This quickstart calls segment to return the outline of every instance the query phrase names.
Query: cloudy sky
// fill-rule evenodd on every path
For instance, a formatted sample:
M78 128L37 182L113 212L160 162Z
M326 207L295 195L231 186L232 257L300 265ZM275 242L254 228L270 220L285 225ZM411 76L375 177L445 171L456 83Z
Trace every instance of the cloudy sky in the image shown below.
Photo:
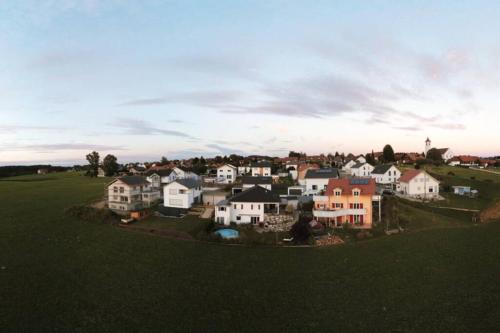
M500 3L496 1L277 1L92 1L62 0L0 1L0 164L47 162L54 163L83 162L85 154L92 150L115 154L120 161L159 159L163 155L172 158L236 153L286 155L290 149L310 153L380 151L384 144L391 143L396 151L423 151L425 138L429 136L436 147L451 147L456 154L500 155Z

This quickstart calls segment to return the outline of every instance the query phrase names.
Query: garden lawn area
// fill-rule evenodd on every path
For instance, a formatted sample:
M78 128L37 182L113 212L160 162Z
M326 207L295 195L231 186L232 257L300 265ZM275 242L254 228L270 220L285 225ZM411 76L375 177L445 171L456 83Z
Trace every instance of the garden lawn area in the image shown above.
M193 215L187 215L181 218L165 217L150 216L143 220L138 221L133 223L133 227L141 227L160 230L167 229L171 229L175 230L189 233L191 236L196 237L200 231L204 230L210 221L205 219L201 219L197 216Z
M90 179L74 173L40 175L0 179L0 327L6 332L64 331L69 332L236 332L429 331L467 332L480 331L497 331L500 323L500 221L467 228L453 217L437 218L435 222L447 228L426 228L423 224L418 231L330 248L289 248L230 246L213 243L175 240L130 232L111 225L74 220L63 215L64 208L101 198L107 179ZM428 212L412 211L419 214L418 221L429 221ZM410 205L407 211L419 209Z

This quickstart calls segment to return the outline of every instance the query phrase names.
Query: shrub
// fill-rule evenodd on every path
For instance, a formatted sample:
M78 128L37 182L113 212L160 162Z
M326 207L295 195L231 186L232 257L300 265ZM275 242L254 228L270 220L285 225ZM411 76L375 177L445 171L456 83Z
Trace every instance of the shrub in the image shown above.
M74 217L81 220L91 222L97 222L102 223L115 224L119 222L119 216L110 210L106 209L100 209L87 206L83 205L76 205L65 209L64 213L68 216Z
M301 217L298 222L292 225L291 230L290 228L290 233L294 239L294 242L301 244L303 244L307 243L312 234L311 229L309 225L310 220L309 218Z
M475 180L477 178L475 176L471 176L470 178L471 180Z
M450 176L455 176L455 173L453 171L449 171L447 174Z

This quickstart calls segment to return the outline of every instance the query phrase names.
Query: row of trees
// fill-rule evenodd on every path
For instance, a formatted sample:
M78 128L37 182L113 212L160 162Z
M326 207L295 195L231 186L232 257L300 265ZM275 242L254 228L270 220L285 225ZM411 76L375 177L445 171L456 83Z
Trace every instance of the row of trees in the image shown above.
M109 177L114 175L118 172L120 167L115 156L110 154L106 155L103 160L101 166L99 152L94 151L86 155L86 160L88 161L89 165L86 175L92 177L97 177L99 172L99 166L103 169L105 176Z

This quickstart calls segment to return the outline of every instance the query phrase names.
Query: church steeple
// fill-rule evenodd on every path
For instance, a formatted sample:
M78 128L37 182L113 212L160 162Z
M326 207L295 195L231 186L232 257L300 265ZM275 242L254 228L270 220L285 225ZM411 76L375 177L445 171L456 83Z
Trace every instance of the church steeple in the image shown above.
M431 148L431 141L428 136L425 142L425 155L427 155L427 153Z

